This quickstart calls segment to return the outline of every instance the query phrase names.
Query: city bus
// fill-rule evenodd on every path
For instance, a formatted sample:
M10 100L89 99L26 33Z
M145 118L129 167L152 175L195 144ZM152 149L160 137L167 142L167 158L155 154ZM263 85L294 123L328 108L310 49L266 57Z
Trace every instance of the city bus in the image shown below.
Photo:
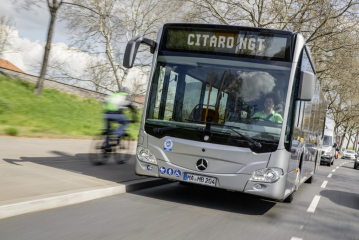
M250 194L282 202L291 202L295 191L305 182L310 183L320 162L326 113L326 101L318 81L310 52L301 34L287 31L249 27L209 24L191 24L173 23L162 26L155 41L139 35L128 42L124 53L123 66L127 68L133 67L140 44L148 45L153 57L142 119L138 137L135 170L137 175L168 179L181 182L203 185Z

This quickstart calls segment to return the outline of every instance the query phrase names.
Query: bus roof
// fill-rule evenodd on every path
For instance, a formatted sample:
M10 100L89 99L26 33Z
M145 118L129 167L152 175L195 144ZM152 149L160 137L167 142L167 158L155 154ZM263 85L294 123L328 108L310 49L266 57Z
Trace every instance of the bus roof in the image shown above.
M224 29L232 30L236 30L236 29L240 30L255 31L268 32L276 34L285 34L293 36L298 34L297 33L289 31L274 29L263 28L255 27L242 26L234 25L214 24L210 24L192 23L167 23L163 26L164 28L169 27L187 27L204 28L221 29L226 30Z

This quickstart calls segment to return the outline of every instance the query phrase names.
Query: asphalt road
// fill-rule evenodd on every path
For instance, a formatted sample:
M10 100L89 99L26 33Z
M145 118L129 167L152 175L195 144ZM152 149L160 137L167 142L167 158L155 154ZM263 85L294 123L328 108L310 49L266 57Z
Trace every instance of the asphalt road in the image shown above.
M331 167L321 166L317 172L313 184L303 184L296 193L293 203L279 203L240 193L229 192L224 190L194 185L190 186L174 183L110 197L70 206L12 217L7 219L0 220L0 239L27 239L45 240L52 239L200 239L281 239L287 240L310 239L359 239L359 188L358 184L359 170L353 170L353 164L346 160L337 159ZM338 165L348 162L337 169Z

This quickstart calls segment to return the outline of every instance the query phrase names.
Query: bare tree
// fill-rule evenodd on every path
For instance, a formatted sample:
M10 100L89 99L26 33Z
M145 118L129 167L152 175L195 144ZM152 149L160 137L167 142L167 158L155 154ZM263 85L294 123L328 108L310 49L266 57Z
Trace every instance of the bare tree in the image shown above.
M1 57L5 54L13 51L12 42L12 35L14 31L15 22L14 22L12 18L4 16L0 16L0 57Z
M77 49L68 47L67 45L57 45L53 52L50 55L50 57L46 77L49 78L72 85L89 89L99 92L111 92L115 91L115 83L113 80L113 73L107 59L99 56L92 56L82 52ZM39 69L41 66L41 61L31 66L34 69ZM59 52L63 53L59 56L54 54ZM79 63L74 65L74 61Z
M95 57L102 57L106 59L106 63L99 65L104 69L111 71L108 77L113 78L118 90L126 85L130 84L129 88L133 90L132 94L137 96L144 93L146 88L147 83L142 80L147 74L151 59L151 55L148 48L141 46L136 63L136 67L131 70L139 74L137 76L127 80L130 70L122 66L122 59L125 45L131 38L140 34L155 39L158 29L169 19L173 19L173 9L167 0L164 1L154 0L147 1L143 0L133 0L122 2L115 0L88 0L84 1L73 1L71 4L67 3L62 19L67 21L69 30L73 37L71 46L83 52ZM70 77L69 72L65 77Z
M34 10L34 8L47 9L50 14L50 20L48 28L44 54L39 78L35 87L34 92L37 96L40 96L42 92L43 84L45 77L47 69L49 58L51 48L52 38L54 30L54 27L58 11L65 2L62 0L25 0L21 3L17 0L12 1L20 8L27 10Z

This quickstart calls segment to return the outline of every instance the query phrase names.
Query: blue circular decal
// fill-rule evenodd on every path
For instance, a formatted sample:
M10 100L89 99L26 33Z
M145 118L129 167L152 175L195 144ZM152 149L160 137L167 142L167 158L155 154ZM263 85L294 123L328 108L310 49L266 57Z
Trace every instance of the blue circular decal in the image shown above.
M167 170L167 174L170 176L172 176L174 172L172 168L168 168Z
M181 177L182 173L181 170L177 169L176 169L174 173L174 176L177 177Z
M171 149L173 145L172 141L169 139L167 139L164 143L164 147L168 149Z
M163 166L162 166L159 168L160 174L165 174L166 172L166 168Z

